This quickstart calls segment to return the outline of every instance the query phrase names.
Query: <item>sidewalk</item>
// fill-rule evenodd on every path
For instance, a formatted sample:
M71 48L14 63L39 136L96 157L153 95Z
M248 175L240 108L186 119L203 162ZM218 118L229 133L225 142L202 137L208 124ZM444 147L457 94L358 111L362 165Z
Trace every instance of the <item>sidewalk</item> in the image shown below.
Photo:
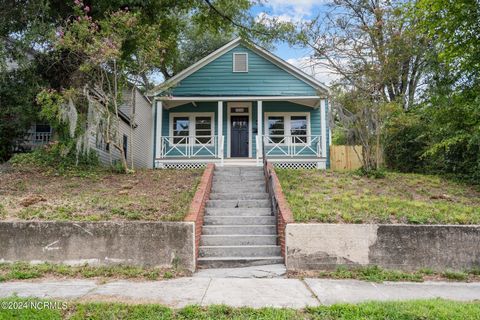
M256 308L269 306L276 307L302 308L308 306L326 305L336 303L354 303L370 300L403 300L440 298L465 301L480 300L480 283L429 282L419 283L395 282L375 283L351 280L308 279L262 278L228 278L199 273L193 277L159 281L114 281L99 285L93 280L73 280L23 281L0 283L0 297L8 297L15 294L21 297L34 297L58 299L76 299L86 301L117 301L137 303L158 303L173 307L181 307L193 304L205 306L215 304L223 304L235 307L247 306Z

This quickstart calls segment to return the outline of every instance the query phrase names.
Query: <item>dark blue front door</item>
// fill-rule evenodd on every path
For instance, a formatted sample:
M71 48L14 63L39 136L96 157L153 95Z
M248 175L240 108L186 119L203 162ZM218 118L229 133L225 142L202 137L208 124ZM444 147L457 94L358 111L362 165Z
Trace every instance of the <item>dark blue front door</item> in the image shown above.
M248 120L249 120L248 116L231 116L231 157L248 157L249 152L249 143L248 124Z

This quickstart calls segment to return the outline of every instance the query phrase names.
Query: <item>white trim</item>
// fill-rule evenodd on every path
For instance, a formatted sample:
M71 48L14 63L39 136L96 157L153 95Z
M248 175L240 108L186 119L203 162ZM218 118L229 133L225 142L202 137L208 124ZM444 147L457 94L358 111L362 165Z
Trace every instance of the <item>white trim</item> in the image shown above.
M248 58L249 60L248 53L246 52L235 52L233 53L232 62L232 72L237 73L248 73L249 69ZM246 70L244 71L237 71L235 70L235 66L236 56L239 55L245 55L246 65Z
M155 148L156 152L155 157L159 158L161 154L161 147L162 127L162 122L163 110L162 101L155 101L156 107L156 144Z
M196 122L196 117L210 117L212 122L210 131L211 131L210 137L214 137L215 120L215 116L214 112L172 112L169 116L169 136L172 137L174 136L173 131L173 117L189 117L189 137L194 139L194 145L198 145L213 146L214 142L212 138L212 143L208 144L197 144L195 138L201 138L202 136L196 137L196 130L195 126Z
M223 101L218 101L217 106L217 116L218 118L217 123L218 127L217 130L217 134L219 137L223 136Z
M176 84L204 66L213 61L225 53L243 43L248 48L255 52L297 78L317 89L325 91L327 93L329 92L329 88L324 84L285 61L253 43L248 43L240 38L236 38L222 47L192 65L147 93L148 96L155 96Z
M306 116L307 122L307 136L310 137L311 136L311 131L310 112L265 112L264 115L264 123L265 131L264 135L267 137L270 137L268 123L268 118L271 116L284 116L284 136L291 136L291 116ZM306 143L307 144L311 144L309 137ZM280 143L277 145L288 145L285 143ZM266 145L274 145L267 142Z
M263 136L263 125L262 127L263 121L263 102L262 100L258 100L257 103L257 135Z
M156 136L155 135L156 125L155 127L156 121L156 101L152 101L151 104L152 108L151 109L151 117L152 121L151 132L151 144L152 142L151 148L151 152L149 152L149 156L152 161L151 165L153 166L151 167L155 167L155 162L156 154L154 154L156 146L155 143Z
M232 112L231 114L231 109L237 107L245 108L249 109L247 113L234 113L233 116L240 115L249 115L249 153L248 158L252 158L252 102L228 102L227 105L227 158L231 158L231 118Z
M254 100L273 101L296 100L306 100L321 99L326 97L318 96L212 96L210 97L202 96L180 97L166 96L158 97L154 99L161 101L186 101L209 102L224 101L231 102L250 101Z
M321 143L322 151L321 149L322 157L326 157L327 155L327 142L326 119L326 102L323 98L320 103L320 107L321 135Z

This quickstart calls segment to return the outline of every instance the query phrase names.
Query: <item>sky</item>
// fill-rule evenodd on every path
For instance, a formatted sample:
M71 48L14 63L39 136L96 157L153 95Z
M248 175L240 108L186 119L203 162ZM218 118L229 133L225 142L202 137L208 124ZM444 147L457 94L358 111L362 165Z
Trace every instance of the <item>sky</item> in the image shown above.
M252 15L256 17L261 17L265 15L268 17L278 17L280 21L300 22L310 20L326 11L326 0L264 0L261 5L254 6L251 10ZM334 75L324 68L313 67L311 62L312 50L308 48L292 47L284 43L276 43L275 48L272 52L281 58L292 64L328 85L335 77Z

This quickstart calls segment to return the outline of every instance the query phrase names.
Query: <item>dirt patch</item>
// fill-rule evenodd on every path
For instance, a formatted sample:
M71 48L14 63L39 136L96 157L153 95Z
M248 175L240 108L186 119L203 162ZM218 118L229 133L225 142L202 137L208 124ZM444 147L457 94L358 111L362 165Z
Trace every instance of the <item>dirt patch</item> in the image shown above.
M201 175L202 170L140 170L132 174L118 174L107 171L94 171L88 174L74 175L64 175L35 168L11 169L0 172L0 215L3 220L84 220L88 221L111 220L182 220L186 213Z

